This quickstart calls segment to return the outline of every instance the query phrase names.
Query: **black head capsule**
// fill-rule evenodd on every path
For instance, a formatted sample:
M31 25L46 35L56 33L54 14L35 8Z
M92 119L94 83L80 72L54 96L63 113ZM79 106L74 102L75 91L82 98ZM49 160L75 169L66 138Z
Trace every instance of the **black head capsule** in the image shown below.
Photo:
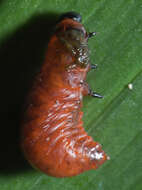
M63 16L62 14L59 20L59 22L64 19L67 18L73 19L74 20L80 23L81 23L82 19L81 15L79 13L73 12L66 12L68 13L64 13Z

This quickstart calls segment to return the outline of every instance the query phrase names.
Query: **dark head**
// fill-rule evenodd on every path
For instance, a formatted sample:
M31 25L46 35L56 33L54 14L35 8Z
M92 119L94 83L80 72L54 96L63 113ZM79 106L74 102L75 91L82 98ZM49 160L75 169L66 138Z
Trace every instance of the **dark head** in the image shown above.
M81 23L82 19L81 15L79 13L73 12L68 12L66 13L65 13L62 15L61 16L59 19L59 22L63 20L64 19L68 18L73 19L73 20L78 22Z
M82 19L80 14L73 12L69 12L64 14L60 17L60 18L58 23L56 27L56 32L55 34L58 38L64 45L69 52L70 50L72 57L73 55L76 60L76 64L83 66L81 67L86 67L87 64L88 66L88 34L85 29L81 22Z
M80 14L75 12L68 12L66 13L65 13L60 17L56 26L56 32L60 35L62 35L64 32L64 37L68 35L68 36L70 39L67 40L75 40L77 38L81 37L85 38L86 36L86 31L82 24L81 25L82 18Z

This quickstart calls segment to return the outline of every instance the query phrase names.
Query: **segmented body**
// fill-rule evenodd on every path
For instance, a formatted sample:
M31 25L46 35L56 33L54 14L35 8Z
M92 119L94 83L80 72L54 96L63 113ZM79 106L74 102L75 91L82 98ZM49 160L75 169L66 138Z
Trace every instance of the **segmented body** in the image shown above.
M90 91L89 87L85 81L87 72L90 70L90 64L88 54L88 43L87 34L83 26L78 22L71 19L65 19L57 25L57 29L55 33L52 37L49 43L45 62L42 67L40 72L35 80L32 88L27 98L26 105L26 109L22 125L22 141L21 139L22 148L27 159L32 165L49 175L59 177L67 177L76 175L90 169L95 169L105 161L107 157L100 145L96 142L84 131L82 119L83 114L81 110L82 104L82 99L84 95L88 95Z

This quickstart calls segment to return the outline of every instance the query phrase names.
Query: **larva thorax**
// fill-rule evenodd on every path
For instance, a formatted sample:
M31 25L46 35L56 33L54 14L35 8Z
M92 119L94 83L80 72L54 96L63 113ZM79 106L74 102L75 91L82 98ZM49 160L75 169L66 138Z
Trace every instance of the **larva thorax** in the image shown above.
M82 24L77 24L74 22L70 22L70 19L64 19L58 26L57 24L56 35L58 38L62 43L65 47L68 52L74 57L75 61L72 66L74 67L77 66L84 68L85 68L90 64L89 61L88 41L88 35L85 29Z
M47 54L45 63L47 63L48 64L44 64L42 70L45 76L45 80L49 83L50 83L50 89L52 85L53 86L57 88L64 88L78 89L78 90L83 92L84 85L84 83L86 87L86 81L85 83L87 73L90 69L91 65L90 64L89 58L88 41L88 35L86 31L83 26L79 23L76 27L77 22L72 22L71 19L65 19L65 20L57 25L56 31L54 35L52 37L50 42L49 42ZM58 58L58 62L57 63L56 57ZM53 58L54 56L55 60Z

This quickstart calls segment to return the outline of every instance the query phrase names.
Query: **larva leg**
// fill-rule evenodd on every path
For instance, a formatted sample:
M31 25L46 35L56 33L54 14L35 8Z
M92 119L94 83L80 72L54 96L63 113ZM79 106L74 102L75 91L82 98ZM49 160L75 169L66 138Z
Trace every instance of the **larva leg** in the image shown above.
M96 35L96 32L90 32L88 35L88 39Z
M89 95L96 98L103 98L103 96L97 93L92 91L91 89Z
M82 84L83 90L83 95L89 95L93 97L99 98L103 98L103 96L97 93L92 91L89 86L87 82L83 82Z
M90 68L91 66L91 69L96 69L97 67L97 65L95 64L91 64Z

